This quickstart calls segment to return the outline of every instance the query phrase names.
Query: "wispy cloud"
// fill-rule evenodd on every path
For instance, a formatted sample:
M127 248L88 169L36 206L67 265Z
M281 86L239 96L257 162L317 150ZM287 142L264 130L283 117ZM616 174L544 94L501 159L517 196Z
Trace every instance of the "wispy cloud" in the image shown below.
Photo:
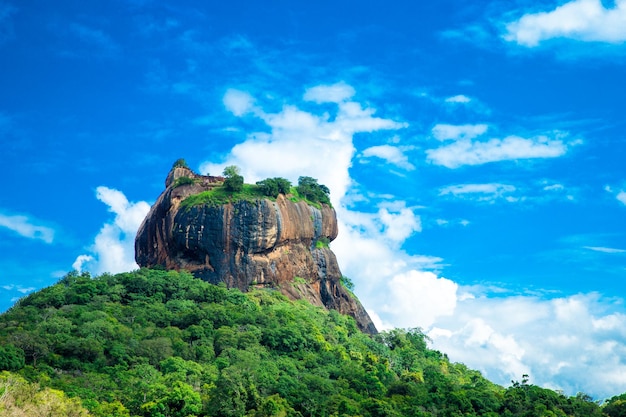
M364 158L370 158L374 157L382 159L388 163L407 171L411 171L415 170L415 166L409 162L408 156L403 152L403 148L401 147L389 145L376 145L368 148L362 151L361 156Z
M488 124L468 124L462 125L438 124L432 128L432 133L435 138L442 141L447 140L451 140L472 139L481 135L487 132L488 128Z
M101 30L77 23L72 23L69 28L71 33L78 37L81 41L90 46L95 47L108 52L113 53L117 51L119 47L108 34Z
M466 165L479 165L494 162L513 160L541 158L555 158L564 155L571 144L578 144L577 140L567 144L563 139L568 135L562 132L555 132L549 135L543 135L527 138L516 136L508 136L503 139L493 138L486 141L479 141L471 140L482 131L475 127L484 125L474 125L474 130L470 130L468 135L452 143L426 151L428 161L434 164L453 169ZM436 125L432 133L439 139L454 139L454 131L447 125ZM448 126L442 133L440 126ZM459 132L465 133L464 129Z
M50 244L53 242L55 233L54 229L46 226L35 224L34 220L28 216L22 215L6 215L0 213L0 227L8 229L26 238L44 241L46 243Z
M583 248L590 250L603 253L612 254L626 253L626 250L622 249L612 248L606 247L590 246L586 246Z
M618 201L623 204L626 205L626 191L620 189L619 191L614 189L612 186L608 185L607 184L604 188L605 191L611 194L613 194Z
M492 183L484 183L482 184L464 184L448 186L440 189L439 194L441 196L449 195L458 198L468 199L476 201L488 202L492 202L499 199L503 199L509 202L514 202L519 200L511 195L516 191L516 187L508 184Z
M115 214L115 218L110 222L105 223L96 237L94 242L89 249L90 253L79 255L72 265L75 270L87 270L97 274L105 272L115 273L128 271L139 268L134 259L134 241L137 230L150 209L150 205L144 201L136 202L129 202L125 195L120 191L101 186L96 189L96 198L109 207L109 211Z
M445 99L446 104L447 103L458 103L463 104L468 103L472 101L471 98L468 97L464 95L457 95L455 96L449 97Z
M506 33L503 39L528 47L535 47L544 41L555 38L564 38L581 41L617 43L626 42L626 0L616 0L613 8L605 8L601 0L575 0L564 4L550 11L525 14L521 18L506 25Z
M111 35L104 30L86 24L75 22L54 22L50 27L53 32L63 40L63 46L59 47L57 53L61 56L71 58L78 58L91 57L109 59L118 57L121 50L120 45L113 39Z

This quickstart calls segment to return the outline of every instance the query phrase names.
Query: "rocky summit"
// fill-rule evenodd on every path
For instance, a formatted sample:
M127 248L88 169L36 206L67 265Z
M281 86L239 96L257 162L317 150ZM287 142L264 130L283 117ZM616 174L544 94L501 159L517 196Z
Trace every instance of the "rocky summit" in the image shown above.
M166 187L152 207L139 229L135 243L136 262L143 267L163 266L167 269L188 270L197 277L214 284L225 283L227 287L245 291L257 287L275 288L293 300L305 299L317 306L323 306L354 317L360 329L365 333L376 334L376 329L369 316L356 297L341 284L342 275L335 256L327 244L336 238L338 230L335 209L325 204L313 205L303 200L293 201L281 193L274 199L261 197L240 199L234 196L224 203L213 201L191 204L185 199L223 187L225 178L199 175L185 167L176 166L172 169L166 179Z

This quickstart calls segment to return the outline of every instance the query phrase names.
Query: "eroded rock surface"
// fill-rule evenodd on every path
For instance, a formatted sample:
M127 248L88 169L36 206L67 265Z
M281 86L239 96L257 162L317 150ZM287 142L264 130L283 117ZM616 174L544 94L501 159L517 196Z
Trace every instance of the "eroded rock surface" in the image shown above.
M215 206L201 205L183 209L179 204L189 196L221 185L223 178L197 175L188 169L179 167L172 169L166 180L166 188L153 206L140 228L135 241L136 261L141 266L151 267L161 265L168 269L186 269L197 277L215 284L223 282L230 288L236 287L244 291L256 286L265 286L278 289L292 299L306 299L316 305L336 310L355 318L361 331L376 334L376 329L367 313L358 300L340 284L341 273L334 253L325 245L318 245L319 241L328 242L337 237L337 222L335 210L323 204L321 210L304 202L293 202L281 194L276 200L237 201ZM177 178L186 177L196 180L193 184L177 185Z

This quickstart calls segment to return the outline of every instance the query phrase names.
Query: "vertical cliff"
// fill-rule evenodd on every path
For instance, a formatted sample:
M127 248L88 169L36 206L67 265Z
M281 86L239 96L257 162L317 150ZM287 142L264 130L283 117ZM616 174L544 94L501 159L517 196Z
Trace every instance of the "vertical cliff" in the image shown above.
M180 203L190 196L222 186L223 178L197 175L187 168L178 167L172 169L166 180L166 188L154 204L139 230L135 242L136 260L139 265L149 267L160 265L168 269L186 269L199 278L216 284L222 282L245 291L253 287L274 287L292 299L308 299L311 303L354 316L362 332L375 333L376 329L367 313L356 298L340 284L341 273L335 256L327 244L337 237L337 221L334 209L326 205L315 207L303 201L294 202L281 194L275 200L266 198L239 200L216 204L201 204L182 207Z

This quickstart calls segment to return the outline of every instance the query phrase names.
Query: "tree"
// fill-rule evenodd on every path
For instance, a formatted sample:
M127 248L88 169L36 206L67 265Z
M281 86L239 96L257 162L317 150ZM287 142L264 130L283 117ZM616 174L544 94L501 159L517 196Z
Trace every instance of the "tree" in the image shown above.
M239 192L243 190L244 178L240 174L240 168L234 165L226 167L223 172L224 178L225 176L224 186L227 191L234 192Z
M291 186L291 182L284 178L278 177L268 178L257 182L256 184L264 195L269 196L275 198L280 194L288 194Z
M330 190L326 186L322 184L318 184L317 179L311 177L305 176L301 176L298 180L297 190L300 195L310 201L316 203L320 203L330 205L330 197L329 199Z
M603 412L607 415L611 417L626 417L626 393L613 397L607 401L603 408Z
M23 350L12 345L10 344L4 346L0 346L0 370L16 371L24 367L25 363L25 356Z

